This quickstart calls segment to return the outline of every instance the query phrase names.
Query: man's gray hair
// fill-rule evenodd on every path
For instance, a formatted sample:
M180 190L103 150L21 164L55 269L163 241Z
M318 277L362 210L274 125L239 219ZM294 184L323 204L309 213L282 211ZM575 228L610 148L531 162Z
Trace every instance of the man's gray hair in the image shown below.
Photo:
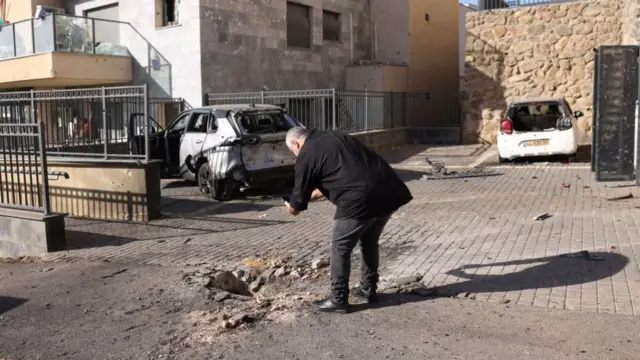
M292 141L299 140L305 140L309 133L309 130L303 127L294 127L289 130L288 131L286 135L286 142L289 143Z

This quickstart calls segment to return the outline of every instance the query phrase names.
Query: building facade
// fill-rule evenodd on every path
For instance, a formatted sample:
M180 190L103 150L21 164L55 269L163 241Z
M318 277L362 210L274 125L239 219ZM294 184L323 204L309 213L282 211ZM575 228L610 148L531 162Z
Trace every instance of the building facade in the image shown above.
M259 1L237 0L5 0L5 8L13 9L3 16L14 26L12 30L24 44L37 44L25 50L5 32L0 31L0 68L16 70L11 76L0 74L0 89L50 88L147 83L153 97L182 97L193 106L201 105L204 93L223 92L332 88L348 88L347 73L350 67L376 63L398 65L407 69L394 72L395 91L419 91L436 88L457 91L458 23L457 0L402 0L391 2L387 0L281 0ZM39 4L50 9L63 9L64 14L30 20ZM4 44L8 55L1 55ZM38 46L42 41L47 47ZM37 61L28 57L42 58Z

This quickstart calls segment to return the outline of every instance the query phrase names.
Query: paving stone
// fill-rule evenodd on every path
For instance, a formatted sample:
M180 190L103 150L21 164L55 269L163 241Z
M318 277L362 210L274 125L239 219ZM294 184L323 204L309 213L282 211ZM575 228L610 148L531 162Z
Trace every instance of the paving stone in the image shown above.
M621 189L633 193L634 199L618 201L605 200L620 191L609 184L598 184L585 164L514 165L494 167L504 175L480 178L420 181L421 176L428 168L420 163L422 156L429 153L412 147L395 154L395 165L414 195L414 200L391 219L381 238L381 275L391 283L400 278L418 274L423 276L421 283L429 287L444 285L469 294L477 300L508 299L512 303L590 311L612 309L621 314L639 314L640 272L636 254L640 254L640 246L634 239L640 238L640 210L635 208L640 192L633 187ZM140 263L173 266L204 263L237 269L242 259L260 254L290 256L293 262L303 263L328 256L334 206L327 202L313 203L308 211L296 217L286 216L279 196L248 195L244 198L225 203L206 200L194 186L168 186L163 189L163 218L146 224L127 224L90 220L67 219L69 251L49 254L47 258L54 261L111 261L121 263ZM485 151L480 147L459 148L454 155L465 159L454 166L469 166ZM585 250L605 258L602 262L560 258L556 255ZM543 221L533 221L534 216L548 212L552 217ZM447 152L443 150L433 159L447 162ZM185 238L192 238L188 246L184 246Z

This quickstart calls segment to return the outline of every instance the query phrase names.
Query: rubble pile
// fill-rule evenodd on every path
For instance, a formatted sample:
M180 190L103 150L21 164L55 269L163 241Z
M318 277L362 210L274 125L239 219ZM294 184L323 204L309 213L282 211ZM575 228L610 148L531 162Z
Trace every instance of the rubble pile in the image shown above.
M290 265L288 259L255 257L244 259L236 269L220 269L213 266L199 264L198 268L185 272L183 278L188 287L196 287L207 303L207 309L192 312L186 319L190 326L200 328L201 337L200 341L211 337L212 333L217 333L262 320L277 320L275 313L290 311L307 305L312 299L312 292L298 293L289 290L300 280L315 280L327 274L329 262L326 258L317 259L307 264Z

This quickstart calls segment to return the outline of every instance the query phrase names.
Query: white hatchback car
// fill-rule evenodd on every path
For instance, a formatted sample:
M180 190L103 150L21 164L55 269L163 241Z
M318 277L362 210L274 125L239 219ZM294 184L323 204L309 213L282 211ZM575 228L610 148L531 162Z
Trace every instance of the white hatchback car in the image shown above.
M508 107L505 119L501 120L497 141L498 145L499 159L501 163L517 158L543 156L564 155L571 157L575 156L578 148L577 138L576 119L584 115L581 111L572 112L571 108L564 98L529 98L514 102Z

